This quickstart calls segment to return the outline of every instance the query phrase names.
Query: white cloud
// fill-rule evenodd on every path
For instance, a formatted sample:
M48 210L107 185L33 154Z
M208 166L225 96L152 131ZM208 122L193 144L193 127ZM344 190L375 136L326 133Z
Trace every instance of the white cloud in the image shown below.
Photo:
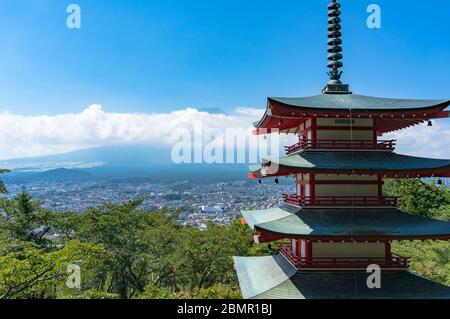
M7 113L0 114L0 159L36 156L61 153L81 149L118 144L132 144L143 143L155 145L171 145L175 142L171 139L172 131L177 128L190 128L201 125L206 129L216 129L222 131L228 128L245 129L250 129L253 122L257 121L264 113L263 109L248 108L238 107L233 115L211 114L190 108L169 113L154 113L150 114L132 113L112 113L104 111L100 105L92 105L80 113L73 113L50 116L26 116ZM434 127L420 126L385 136L384 138L398 138L399 151L407 154L423 156L450 158L450 150L448 146L450 138L450 124L448 120L441 123L435 123ZM280 143L284 146L285 138Z
M450 159L450 120L446 119L443 120L433 121L433 127L428 127L426 123L421 125L385 135L383 139L397 139L397 152L404 154L427 157Z
M50 116L45 115L39 116L25 116L8 113L0 114L0 158L4 159L11 158L36 156L61 153L81 149L108 145L146 143L156 145L170 145L174 143L171 139L172 131L177 128L190 128L201 125L206 129L216 129L223 131L227 128L251 128L256 114L262 115L264 110L238 108L235 115L211 114L190 108L169 113L154 113L150 114L130 113L113 113L105 112L100 105L92 105L80 113L74 114L73 113Z

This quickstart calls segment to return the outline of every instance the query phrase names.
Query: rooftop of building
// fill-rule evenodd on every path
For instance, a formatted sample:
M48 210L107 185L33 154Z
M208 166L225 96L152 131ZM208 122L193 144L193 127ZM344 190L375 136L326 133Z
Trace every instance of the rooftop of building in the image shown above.
M369 289L367 285L368 274L364 271L298 271L280 255L268 257L235 257L234 260L241 290L245 299L450 299L450 287L435 283L405 270L391 271L383 271L381 289Z
M432 176L445 177L450 177L450 160L433 159L401 155L395 153L377 152L353 152L305 151L298 154L289 155L285 157L265 159L262 165L254 165L250 166L250 177L256 178L276 176L284 176L299 173L332 173L347 174L351 173L358 174L379 174L388 176L417 177L428 177Z
M314 209L302 210L287 205L260 211L243 211L242 215L249 226L256 231L281 239L294 237L310 240L363 240L376 239L380 240L427 239L450 239L450 222L437 220L404 213L395 208L365 209L355 209L350 207L345 209Z
M276 129L284 133L295 133L291 130L299 125L303 119L314 117L365 117L381 119L376 127L378 133L385 133L416 125L431 119L449 117L450 113L444 110L450 105L450 99L409 99L387 98L360 95L351 93L349 85L341 82L343 62L343 48L341 18L341 5L334 1L329 5L328 20L328 62L327 66L330 70L328 73L329 81L320 95L293 98L279 97L269 97L266 111L261 120L255 123L256 128L270 130Z
M428 109L439 108L443 110L450 105L450 100L418 99L399 99L375 97L353 94L322 94L317 96L294 98L285 98L273 97L269 98L269 102L276 102L288 107L306 109L326 110L363 111L367 112L376 111L425 111Z

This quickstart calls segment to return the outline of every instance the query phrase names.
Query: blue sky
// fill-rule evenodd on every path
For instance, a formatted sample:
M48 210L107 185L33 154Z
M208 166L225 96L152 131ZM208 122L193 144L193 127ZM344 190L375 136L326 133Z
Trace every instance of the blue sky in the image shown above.
M56 114L81 111L93 103L100 103L107 112L167 112L188 107L208 108L217 107L231 113L235 107L265 107L266 96L301 96L318 94L326 81L326 25L328 0L241 1L233 0L136 0L130 1L120 0L28 0L12 1L0 0L0 110L23 115ZM344 37L344 79L356 93L390 97L421 98L449 98L450 51L448 19L450 0L423 1L391 0L342 0ZM79 31L66 28L66 6L71 3L79 4L82 11L82 27ZM372 30L366 27L366 7L373 2L382 7L382 29Z

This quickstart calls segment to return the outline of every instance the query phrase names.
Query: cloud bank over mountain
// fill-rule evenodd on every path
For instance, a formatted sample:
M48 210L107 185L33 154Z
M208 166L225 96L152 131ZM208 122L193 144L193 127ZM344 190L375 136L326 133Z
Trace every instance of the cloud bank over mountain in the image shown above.
M189 108L169 113L154 113L150 114L134 113L111 113L104 111L100 105L93 104L80 113L73 113L50 116L46 115L38 116L25 116L8 113L0 114L0 158L4 159L11 158L47 155L103 146L135 144L141 143L158 146L174 144L172 133L175 129L185 128L191 130L194 126L223 131L227 128L250 129L254 120L263 114L263 110L243 108L237 108L234 115L229 115L199 111L193 108Z
M214 130L223 132L227 129L244 130L251 130L253 122L259 119L263 115L264 109L248 108L236 108L233 114L228 115L215 112L200 111L193 108L189 108L169 113L113 113L103 110L100 105L94 104L79 113L72 113L56 115L26 116L9 113L0 113L0 159L7 159L25 157L33 157L68 152L76 150L106 146L137 144L144 144L169 147L178 141L174 140L173 131L179 129L186 129L191 130L195 127L202 127L207 130ZM450 158L450 149L447 144L450 139L450 123L447 119L437 123L431 128L425 125L386 135L384 139L391 138L398 139L399 151L413 155Z

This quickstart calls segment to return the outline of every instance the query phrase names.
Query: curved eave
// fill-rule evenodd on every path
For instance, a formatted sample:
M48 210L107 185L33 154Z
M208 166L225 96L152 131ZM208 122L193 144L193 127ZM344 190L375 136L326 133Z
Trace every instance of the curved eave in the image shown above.
M257 243L264 243L273 242L285 239L296 239L309 241L328 242L326 241L334 242L349 241L368 242L392 240L397 241L422 241L431 240L450 241L450 233L438 235L434 234L414 235L377 234L375 233L343 235L330 234L314 235L292 234L288 232L267 230L264 226L255 225L255 231L260 238Z
M433 177L450 178L450 166L436 169L415 169L393 170L385 169L381 170L359 169L328 169L306 168L294 168L281 165L277 171L273 173L263 173L261 169L251 171L248 175L248 179L258 179L271 178L285 176L292 176L298 174L308 174L306 173L321 174L360 175L380 175L386 178L422 178Z
M266 292L289 280L297 272L295 268L286 261L284 257L280 255L275 256L259 257L233 257L235 267L238 278L240 288L244 299L250 299Z
M358 152L329 152L305 151L305 152L284 157L264 160L262 165L254 165L249 167L250 171L249 178L267 178L277 176L286 176L304 173L329 174L350 174L381 175L385 177L404 177L408 178L425 177L450 177L450 160L444 160L424 158L402 155L394 153Z
M253 211L242 211L241 213L247 224L251 229L255 229L255 225L275 220L276 219L281 219L290 215L291 213L278 207L270 209Z
M261 237L260 242L279 240L287 238L293 238L316 241L325 241L330 240L334 241L349 240L369 241L384 240L450 240L450 222L436 220L403 213L395 209L357 209L353 211L347 210L310 210L287 214L283 216L279 212L273 211L272 221L268 217L270 210L259 223L255 223L253 227L257 235ZM259 220L256 216L253 220Z
M377 132L382 133L390 132L417 125L431 119L444 118L449 117L449 111L443 112L450 104L450 100L411 100L389 99L370 97L355 95L340 95L335 97L349 96L372 101L370 107L359 106L350 108L339 104L334 107L327 107L327 102L322 102L314 106L314 101L323 97L330 98L335 96L326 94L318 96L306 98L291 99L285 98L268 98L268 106L261 120L254 124L257 129L254 134L268 134L274 132L294 133L294 129L307 118L316 117L338 117L347 118L351 116L354 118L361 117L379 118L376 124ZM389 107L382 108L381 105L393 105ZM288 101L297 101L296 103L290 102ZM298 101L306 101L304 103Z
M450 287L433 282L407 271L384 271L382 288L376 289L370 289L367 285L367 271L335 271L331 270L313 271L296 271L281 255L268 257L234 257L237 276L244 299L420 299L439 299L443 298L450 299Z
M346 112L350 111L359 113L382 112L418 112L431 111L435 109L443 110L450 105L450 100L421 100L385 98L366 96L354 94L340 94L336 95L330 94L322 94L322 95L300 98L288 98L268 97L268 104L271 109L276 110L277 105L293 110L337 112L341 111Z

